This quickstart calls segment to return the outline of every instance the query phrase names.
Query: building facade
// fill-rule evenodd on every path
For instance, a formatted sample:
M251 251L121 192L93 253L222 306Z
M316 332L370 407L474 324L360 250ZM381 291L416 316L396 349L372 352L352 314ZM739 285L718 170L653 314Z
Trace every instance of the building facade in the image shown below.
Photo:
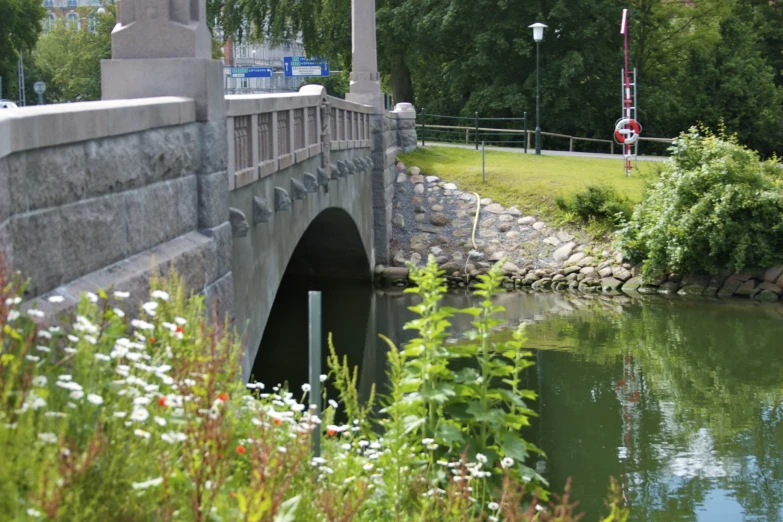
M102 2L99 0L43 0L43 5L48 11L43 25L44 33L49 32L57 21L64 21L68 26L86 30L95 31L97 20L95 16L102 7Z

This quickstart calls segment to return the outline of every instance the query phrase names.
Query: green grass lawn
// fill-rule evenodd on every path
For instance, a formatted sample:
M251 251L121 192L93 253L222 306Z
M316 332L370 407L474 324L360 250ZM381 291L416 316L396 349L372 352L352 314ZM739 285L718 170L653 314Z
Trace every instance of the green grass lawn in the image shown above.
M555 156L540 156L508 152L486 151L486 182L482 183L480 151L445 147L430 146L405 154L400 157L407 167L418 166L425 175L436 175L446 181L456 183L460 190L479 193L483 197L488 197L505 206L516 206L524 213L551 219L560 215L555 203L556 196L569 196L591 185L610 185L636 203L640 201L644 184L653 178L658 163L639 161L639 169L630 179L624 175L622 161L619 155L616 160Z

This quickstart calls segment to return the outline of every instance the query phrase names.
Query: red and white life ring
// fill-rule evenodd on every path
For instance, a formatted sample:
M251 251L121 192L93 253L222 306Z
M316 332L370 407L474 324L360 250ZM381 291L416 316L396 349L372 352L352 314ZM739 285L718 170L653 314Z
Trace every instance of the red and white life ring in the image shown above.
M615 129L615 138L619 143L629 145L634 144L639 138L641 131L641 127L636 120L628 118L622 118L617 123Z

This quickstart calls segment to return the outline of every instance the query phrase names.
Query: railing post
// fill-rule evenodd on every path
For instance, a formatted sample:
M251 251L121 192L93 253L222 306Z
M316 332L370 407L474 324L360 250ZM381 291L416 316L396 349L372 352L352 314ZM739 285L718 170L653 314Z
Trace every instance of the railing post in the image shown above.
M479 128L478 125L479 125L478 120L478 112L474 112L475 130L475 145L477 152L478 150Z
M610 154L614 154L614 142L612 141L610 141Z
M425 110L423 107L421 111L422 131L422 147L426 146L425 145L426 131L426 115Z
M466 131L465 144L468 145L469 145L469 128L466 127Z
M526 152L529 147L530 149L530 141L531 141L530 137L530 133L526 131Z
M523 114L524 122L524 133L525 139L523 140L524 142L524 153L527 154L529 146L529 142L527 128L527 115L526 110Z
M569 142L569 152L573 152L573 137L570 137Z

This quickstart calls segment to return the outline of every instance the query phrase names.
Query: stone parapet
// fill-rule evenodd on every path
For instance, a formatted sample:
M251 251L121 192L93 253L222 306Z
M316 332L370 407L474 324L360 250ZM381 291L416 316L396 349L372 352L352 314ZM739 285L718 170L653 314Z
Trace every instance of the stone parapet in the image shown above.
M49 147L140 132L156 128L183 124L195 121L195 104L192 99L177 97L159 97L140 100L115 100L25 107L17 109L7 109L0 113L0 158L16 152Z

